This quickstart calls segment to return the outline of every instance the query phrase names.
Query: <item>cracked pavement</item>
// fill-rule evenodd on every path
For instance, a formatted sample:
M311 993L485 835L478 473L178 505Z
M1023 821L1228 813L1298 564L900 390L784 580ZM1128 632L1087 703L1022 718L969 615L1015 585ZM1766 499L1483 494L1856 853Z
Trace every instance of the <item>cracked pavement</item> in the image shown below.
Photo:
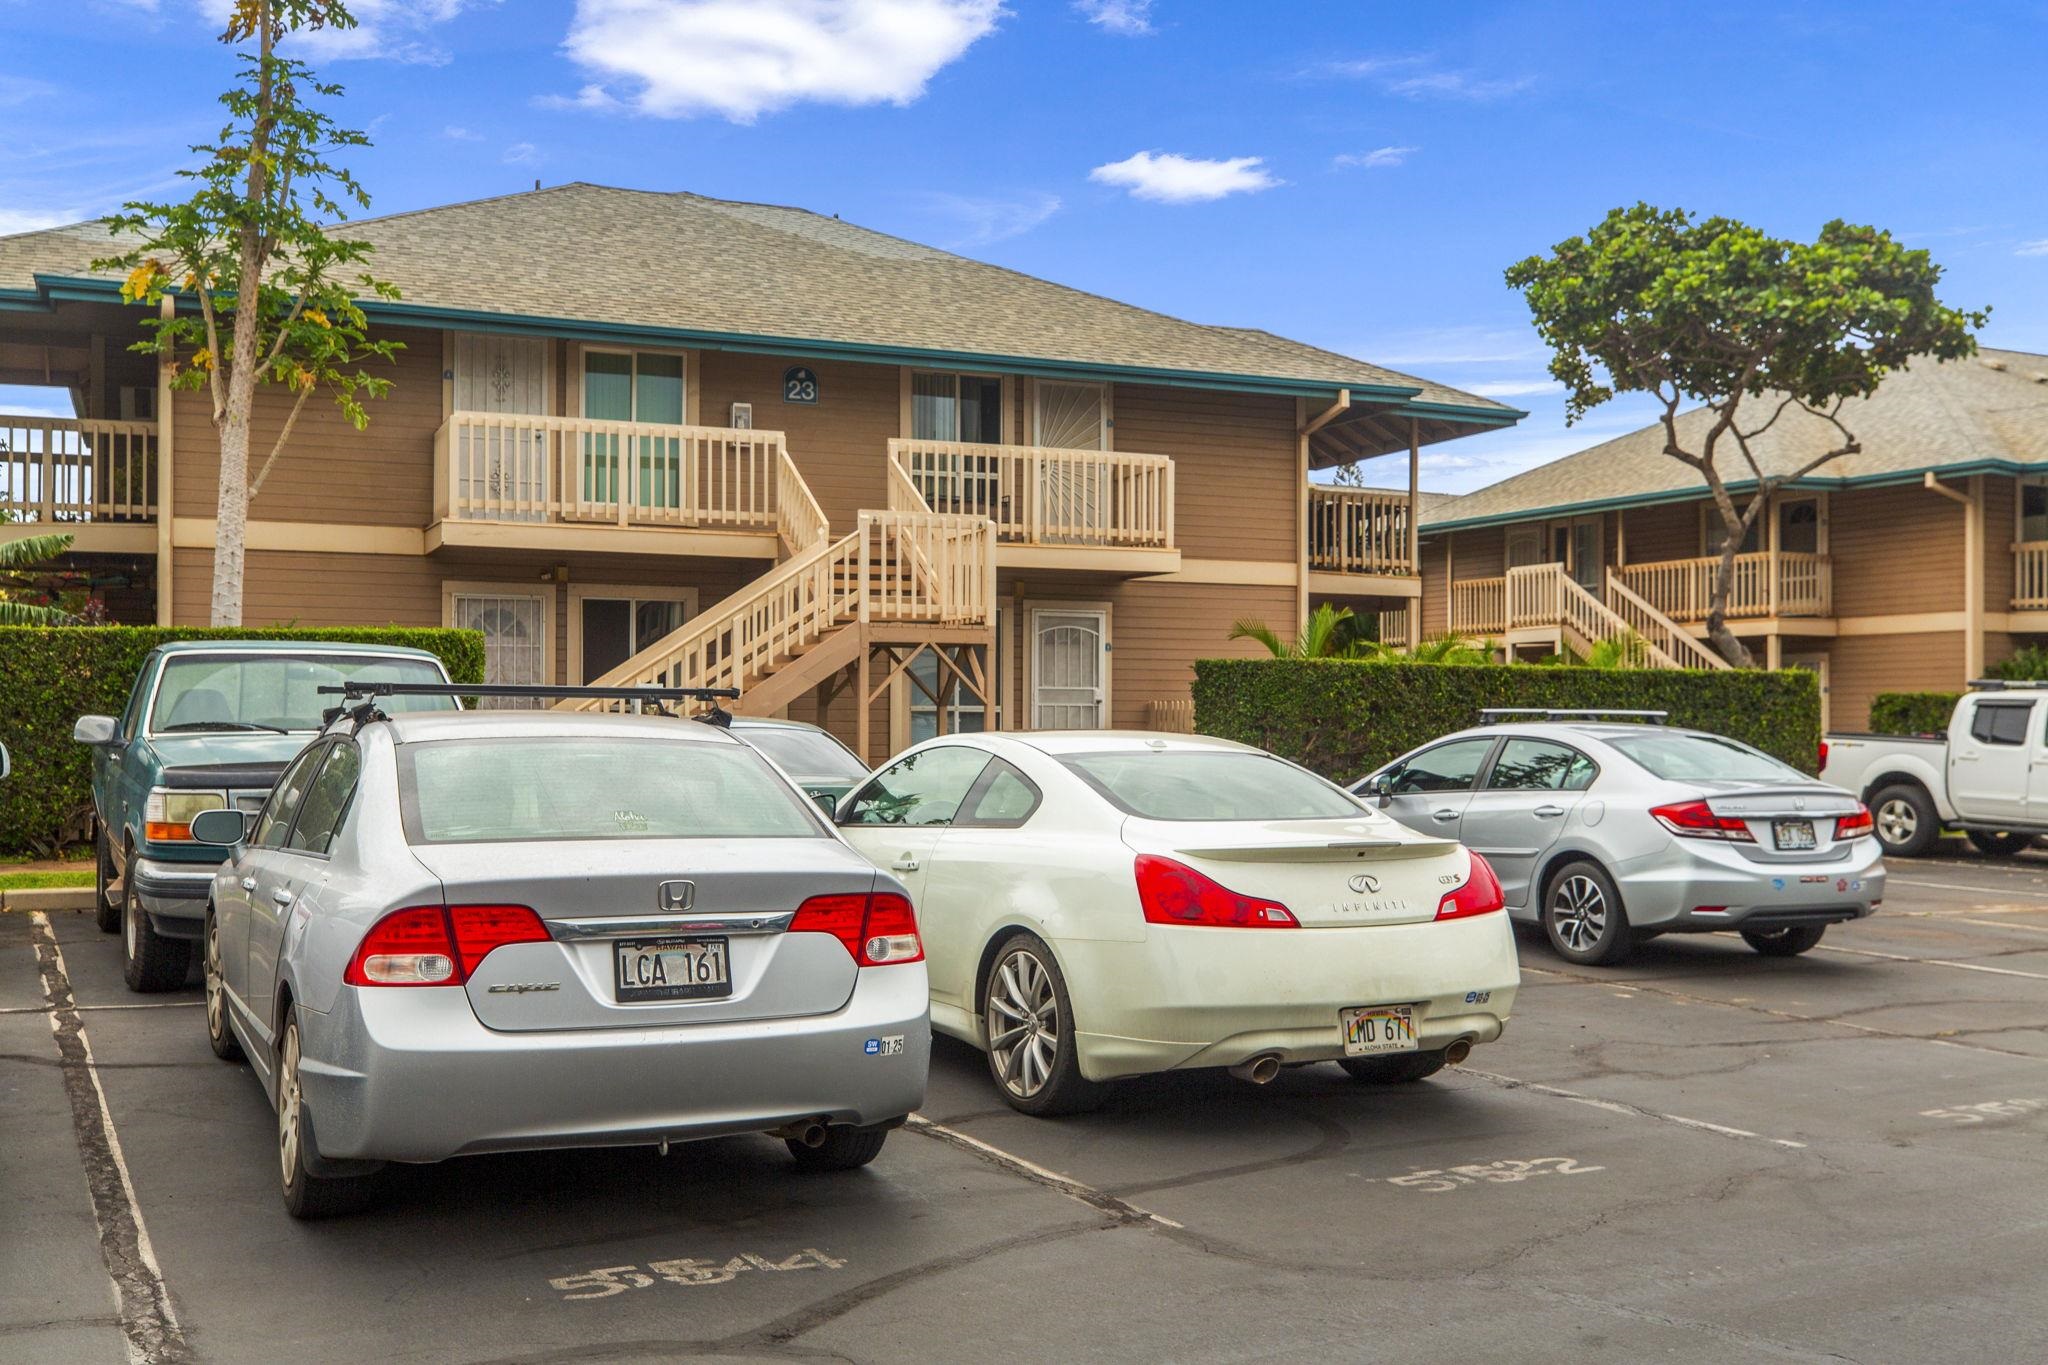
M1999 862L1963 855L1894 864L1885 910L1797 960L1765 960L1730 936L1655 940L1618 970L1572 969L1524 935L1525 981L1508 1037L1428 1083L1369 1090L1329 1065L1290 1071L1261 1089L1213 1073L1155 1077L1123 1086L1098 1114L1052 1122L1024 1119L996 1103L977 1054L941 1039L923 1124L895 1134L873 1167L845 1177L798 1176L777 1141L752 1137L672 1149L501 1156L399 1171L374 1211L332 1224L294 1224L276 1195L271 1117L254 1076L207 1053L196 989L144 999L121 988L117 944L81 915L52 915L97 1083L179 1334L161 1343L133 1323L135 1235L105 1215L111 1181L69 1021L54 1030L27 915L0 915L0 1187L10 1203L0 1247L0 1356L14 1362L152 1359L1068 1361L1414 1359L1481 1353L1503 1360L1912 1361L1992 1342L2000 1358L2048 1358L2048 1184L2048 853Z

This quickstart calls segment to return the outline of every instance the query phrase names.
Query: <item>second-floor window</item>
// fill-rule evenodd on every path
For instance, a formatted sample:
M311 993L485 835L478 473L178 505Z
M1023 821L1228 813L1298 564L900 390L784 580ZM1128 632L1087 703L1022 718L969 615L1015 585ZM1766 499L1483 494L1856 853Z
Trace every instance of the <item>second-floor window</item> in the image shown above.
M670 353L585 349L582 356L582 413L586 419L681 426L685 412L685 377L683 356ZM633 461L634 501L644 508L674 508L679 505L682 480L682 443L676 438L649 434L625 438L604 434L586 434L582 439L581 493L586 502L601 504L617 502L628 471L623 461Z
M1000 443L1002 439L1002 409L1001 380L990 376L947 373L915 372L911 381L912 439L954 442Z

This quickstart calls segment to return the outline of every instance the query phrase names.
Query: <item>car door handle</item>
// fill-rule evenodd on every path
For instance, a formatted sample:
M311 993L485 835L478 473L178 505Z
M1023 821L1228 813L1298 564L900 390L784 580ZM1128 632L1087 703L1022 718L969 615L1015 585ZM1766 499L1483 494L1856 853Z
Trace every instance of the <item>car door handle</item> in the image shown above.
M918 870L920 864L917 858L909 853L903 853L891 864L891 870L906 872Z
M1555 818L1565 814L1564 808L1559 806L1546 804L1538 807L1533 810L1532 814L1540 818Z
M254 891L256 887L256 880L252 877L243 877L239 883L242 890L246 891Z
M271 901L281 907L290 905L294 899L293 893L288 890L281 889L272 892Z
M1459 812L1453 809L1440 809L1432 813L1432 819L1441 822L1448 822L1459 818Z

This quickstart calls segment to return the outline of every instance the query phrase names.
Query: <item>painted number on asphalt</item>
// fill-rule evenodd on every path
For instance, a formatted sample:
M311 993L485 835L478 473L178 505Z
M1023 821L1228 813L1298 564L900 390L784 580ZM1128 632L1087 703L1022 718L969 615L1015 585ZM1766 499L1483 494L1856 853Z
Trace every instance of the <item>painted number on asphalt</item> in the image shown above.
M1544 1157L1525 1160L1507 1160L1437 1169L1415 1171L1405 1175L1384 1178L1387 1183L1404 1188L1434 1193L1447 1192L1474 1185L1515 1183L1543 1174L1574 1175L1602 1171L1604 1167L1579 1164L1575 1158Z
M1921 1111L1922 1117L1948 1119L1963 1123L1982 1123L1994 1118L2011 1118L2048 1109L2048 1097L1992 1101Z
M657 1278L676 1285L693 1286L727 1283L746 1270L789 1271L812 1269L836 1270L845 1267L846 1260L833 1258L814 1248L807 1248L780 1261L752 1253L744 1253L722 1262L714 1259L688 1258L649 1261L645 1269L631 1265L595 1269L577 1274L549 1279L550 1287L562 1292L564 1300L597 1299L652 1286Z

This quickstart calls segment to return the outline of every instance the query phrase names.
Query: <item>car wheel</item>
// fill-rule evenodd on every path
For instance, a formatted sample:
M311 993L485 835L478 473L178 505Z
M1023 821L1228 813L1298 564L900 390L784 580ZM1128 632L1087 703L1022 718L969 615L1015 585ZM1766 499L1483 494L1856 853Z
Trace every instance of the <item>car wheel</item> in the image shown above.
M1038 1117L1082 1112L1098 1106L1104 1097L1105 1087L1080 1075L1071 1003L1064 980L1049 948L1034 935L1019 933L1002 943L984 986L982 1016L991 1072L1005 1101L1017 1110Z
M1581 965L1612 965L1625 959L1634 944L1617 888L1604 869L1588 860L1568 863L1553 876L1545 891L1541 921L1553 949L1568 961Z
M217 920L210 912L206 920L203 957L206 1024L210 1047L216 1057L225 1060L240 1060L244 1054L230 1024L220 957Z
M1825 932L1826 925L1808 925L1804 926L1791 926L1774 929L1746 929L1741 931L1741 937L1754 949L1764 956L1789 957L1804 953L1819 943Z
M828 1128L824 1142L815 1148L795 1139L785 1140L799 1168L822 1171L845 1171L865 1166L879 1154L888 1135L886 1127L856 1127L848 1125L835 1125Z
M1898 783L1878 791L1870 801L1875 831L1885 855L1916 857L1928 852L1940 834L1939 816L1926 792L1916 784Z
M369 1201L375 1190L375 1176L320 1177L307 1170L308 1159L317 1159L310 1117L304 1104L300 1084L301 1043L295 1011L287 1020L280 1045L277 1084L278 1149L283 1200L289 1215L299 1219L316 1219L356 1211Z
M1989 856L2007 857L2017 855L2034 844L2034 835L2023 833L1999 831L1968 830L1967 837L1970 842L1979 852Z
M1444 1054L1438 1051L1340 1059L1339 1064L1355 1081L1368 1084L1388 1085L1417 1082L1435 1074L1447 1064Z
M110 846L105 827L101 825L95 839L96 875L95 923L102 932L115 933L121 930L121 903L110 895L110 889L115 879Z
M142 993L153 993L176 989L184 983L190 963L191 945L187 940L168 938L157 933L141 903L133 872L132 852L130 862L131 873L125 882L121 905L124 958L124 979L131 990Z

